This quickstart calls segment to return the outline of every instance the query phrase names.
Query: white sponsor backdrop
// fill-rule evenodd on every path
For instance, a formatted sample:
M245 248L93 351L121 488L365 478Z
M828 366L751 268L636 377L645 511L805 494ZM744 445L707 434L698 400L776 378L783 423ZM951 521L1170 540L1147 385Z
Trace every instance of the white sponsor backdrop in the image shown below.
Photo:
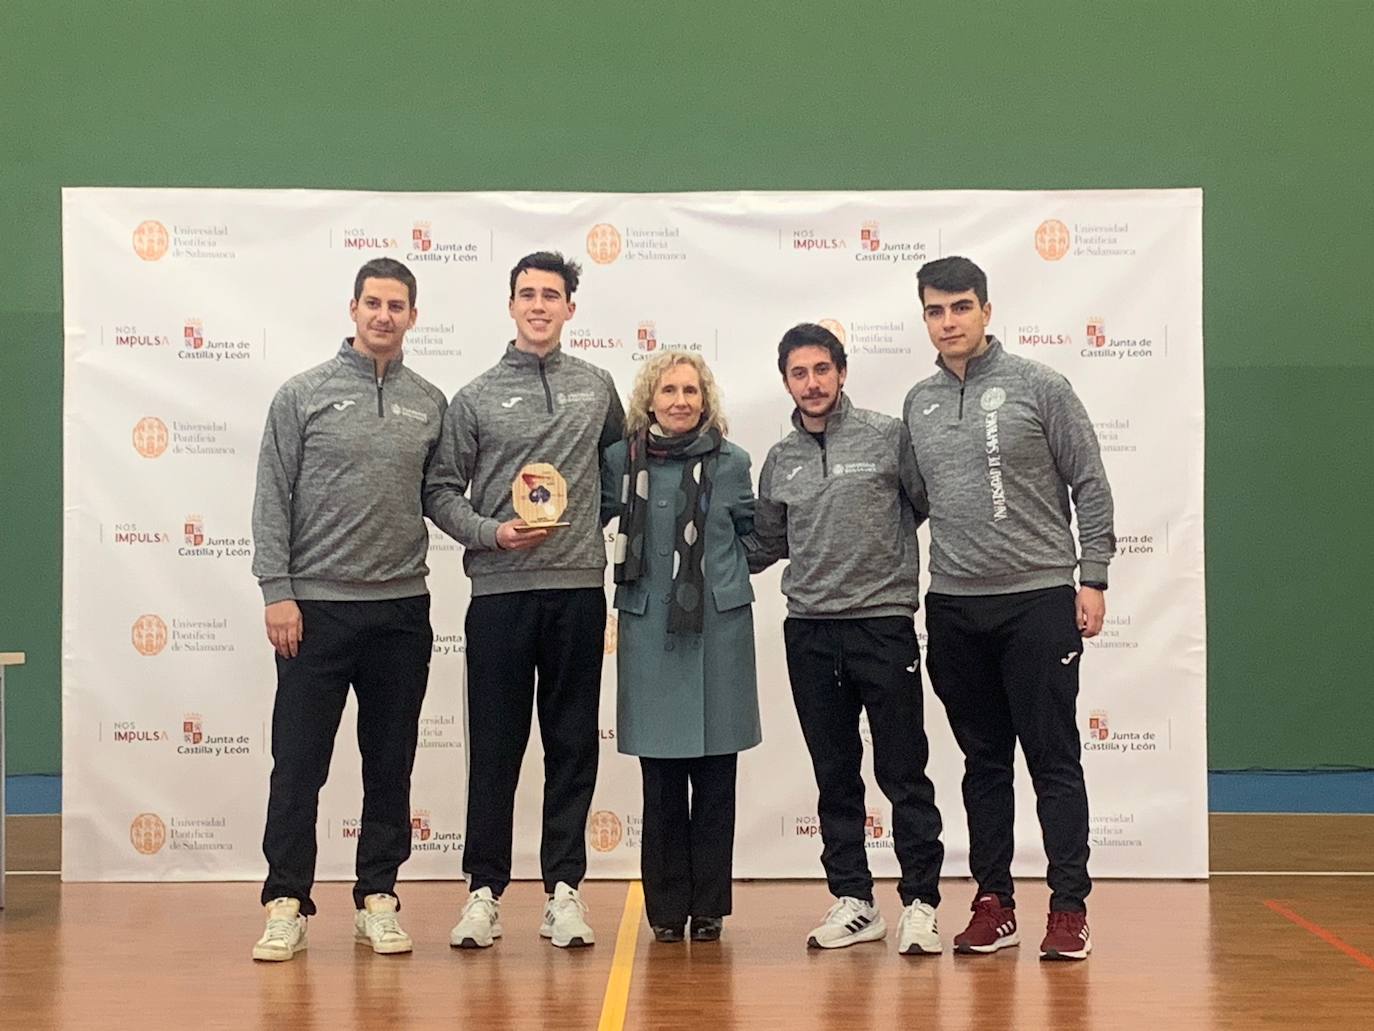
M909 385L932 372L933 352L920 319L914 272L928 258L965 253L990 273L994 330L1011 352L1044 361L1069 376L1097 424L1116 499L1119 554L1113 565L1107 629L1085 652L1078 717L1092 809L1092 871L1098 876L1206 876L1201 191L762 193L652 195L355 193L308 191L67 189L63 197L65 321L64 876L67 880L259 879L275 673L251 566L250 512L257 445L270 396L288 376L328 358L351 327L345 315L355 269L378 254L405 260L419 277L419 322L407 341L407 361L450 395L497 359L512 330L506 310L508 268L524 253L552 247L583 261L586 272L563 346L612 371L624 397L651 348L700 349L721 380L733 436L759 464L792 410L775 369L776 340L794 322L830 320L850 349L849 393L856 404L896 414ZM736 858L738 876L820 876L814 781L786 684L777 567L755 580L764 745L742 756ZM430 554L436 645L413 786L414 853L404 877L458 878L465 802L463 613L469 596L458 547L434 530ZM638 870L640 787L637 761L615 752L613 622L607 636L600 773L588 831L591 876L634 876ZM350 878L361 799L353 705L349 704L319 813L320 879ZM960 797L961 760L940 706L926 686L926 718L950 875L967 873L967 839ZM541 779L536 731L518 796L515 875L536 877ZM1042 877L1045 863L1025 772L1018 779L1017 874ZM895 876L890 809L869 772L870 858L876 876Z

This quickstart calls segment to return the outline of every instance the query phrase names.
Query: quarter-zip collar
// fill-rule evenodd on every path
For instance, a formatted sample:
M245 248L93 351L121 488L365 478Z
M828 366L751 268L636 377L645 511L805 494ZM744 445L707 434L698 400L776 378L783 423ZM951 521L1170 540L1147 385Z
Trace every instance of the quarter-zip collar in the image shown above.
M814 434L805 428L800 410L794 408L792 419L794 427L802 434L804 439L810 440L819 446L823 479L829 478L828 443L833 439L831 435L840 430L852 406L842 388L836 405L827 416L823 437L825 443L816 440Z
M353 347L355 337L345 337L337 356L340 360L350 367L367 376L375 382L378 378L376 372L376 360ZM403 363L404 357L403 352L398 352L396 356L389 360L386 372L382 378L386 379L391 377L393 369L400 367Z
M556 369L562 362L561 342L555 345L546 356L542 358L532 353L520 350L515 345L515 341L511 339L508 343L505 353L502 358L502 363L515 368L533 368L542 367L546 369Z
M386 370L382 375L378 375L376 359L354 348L354 337L344 338L338 357L341 362L357 371L361 375L365 375L376 388L376 413L378 418L385 418L384 383L394 378L394 372L403 365L403 354L398 352L396 356L388 361Z
M515 341L511 339L500 362L507 367L522 372L532 371L538 374L544 395L547 413L552 416L555 412L554 394L549 382L548 374L557 371L561 366L563 359L561 343L557 344L543 357L518 349L515 345Z
M965 375L962 381L945 363L942 355L938 355L935 364L940 369L951 379L957 383L966 383L977 376L985 374L1001 357L1004 351L1000 342L994 335L987 335L988 347L983 353L969 359L965 366Z

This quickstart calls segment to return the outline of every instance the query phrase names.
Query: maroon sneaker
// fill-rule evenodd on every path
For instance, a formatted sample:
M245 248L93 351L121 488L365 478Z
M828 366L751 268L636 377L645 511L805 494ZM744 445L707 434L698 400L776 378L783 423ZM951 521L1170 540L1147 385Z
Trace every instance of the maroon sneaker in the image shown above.
M1014 909L1003 906L996 895L981 895L972 904L973 915L966 929L952 939L955 953L992 953L1000 949L1018 945L1019 937Z
M1045 960L1085 960L1092 950L1090 936L1085 913L1051 911L1048 916L1047 933L1040 946L1040 959Z

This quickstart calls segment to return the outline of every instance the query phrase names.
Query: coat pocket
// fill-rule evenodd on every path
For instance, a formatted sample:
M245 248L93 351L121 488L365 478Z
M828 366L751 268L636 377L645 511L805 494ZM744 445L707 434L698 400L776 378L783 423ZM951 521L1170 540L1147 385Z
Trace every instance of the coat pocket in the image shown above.
M724 612L747 605L752 604L755 599L752 584L746 579L745 581L714 586L712 590L715 605L718 612Z
M644 615L648 601L648 590L641 584L617 585L614 596L613 604L616 609L636 615Z

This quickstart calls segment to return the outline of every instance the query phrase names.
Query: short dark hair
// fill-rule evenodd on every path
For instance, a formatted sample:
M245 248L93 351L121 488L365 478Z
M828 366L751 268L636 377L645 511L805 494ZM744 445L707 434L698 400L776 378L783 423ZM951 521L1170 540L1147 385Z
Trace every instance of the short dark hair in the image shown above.
M785 378L787 374L787 363L791 353L797 349L808 346L819 346L826 349L838 371L844 371L847 366L847 358L844 347L835 334L823 326L812 323L801 323L786 331L778 346L778 369Z
M582 269L576 261L567 259L559 252L540 251L527 255L520 260L510 272L510 298L514 298L516 280L523 271L533 269L556 273L564 280L566 299L570 300L578 286Z
M977 297L980 305L986 305L988 301L987 277L983 270L969 259L959 256L950 256L926 263L917 271L918 296L924 304L924 290L929 287L948 293L960 293L972 290Z
M365 282L369 278L389 279L401 282L407 286L410 307L414 309L417 295L417 283L413 274L406 265L392 258L380 257L368 261L359 270L355 278L353 297L355 301L360 299Z

